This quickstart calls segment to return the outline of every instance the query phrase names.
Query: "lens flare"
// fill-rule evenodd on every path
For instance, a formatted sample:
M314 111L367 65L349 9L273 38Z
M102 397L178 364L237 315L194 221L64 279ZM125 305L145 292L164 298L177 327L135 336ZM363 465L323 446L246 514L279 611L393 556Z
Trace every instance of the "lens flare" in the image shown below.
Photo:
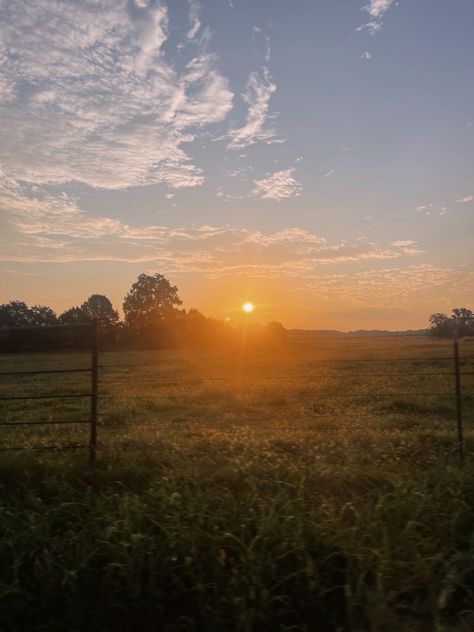
M248 302L247 302L242 305L243 312L250 313L254 310L254 306L252 303Z

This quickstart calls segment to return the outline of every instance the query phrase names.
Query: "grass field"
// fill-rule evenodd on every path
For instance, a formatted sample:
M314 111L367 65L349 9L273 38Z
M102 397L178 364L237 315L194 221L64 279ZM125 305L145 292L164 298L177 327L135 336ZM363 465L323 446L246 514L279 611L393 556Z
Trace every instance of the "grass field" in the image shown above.
M0 427L0 447L26 446L23 452L5 451L0 454L0 600L0 630L65 631L317 630L472 631L474 625L474 342L460 341L467 462L462 467L457 456L452 343L421 338L329 338L295 332L285 346L271 352L244 350L240 354L176 351L100 353L99 458L94 468L87 463L87 450L37 451L33 448L88 442L88 426ZM89 401L71 399L0 402L1 420L87 419ZM87 392L88 374L1 378L1 396ZM88 354L1 356L0 371L89 366Z

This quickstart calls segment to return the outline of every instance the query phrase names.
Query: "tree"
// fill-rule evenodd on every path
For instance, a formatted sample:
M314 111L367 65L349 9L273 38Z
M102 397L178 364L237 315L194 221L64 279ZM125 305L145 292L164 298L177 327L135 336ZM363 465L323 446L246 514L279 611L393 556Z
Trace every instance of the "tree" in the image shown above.
M176 286L171 286L170 282L162 275L157 273L153 275L140 274L137 280L132 286L129 292L124 299L123 308L127 325L139 328L147 327L158 322L166 319L175 318L179 313L178 307L183 303L178 295L178 290Z
M452 327L453 323L447 315L443 313L433 313L429 318L430 329L429 330L429 334L434 337L452 337L454 332Z
M53 325L57 324L57 318L56 314L50 307L46 306L38 305L34 305L30 310L30 321L32 325L39 326Z
M53 325L57 323L57 318L55 313L49 306L35 305L30 308L23 301L10 301L9 303L0 305L0 327L15 327L38 326Z
M119 314L113 307L111 302L105 295L96 294L92 295L81 305L80 310L91 320L97 319L97 321L103 325L112 325L117 323L119 319Z
M61 314L58 319L60 323L65 325L80 324L91 322L91 319L80 307L76 306L70 308Z
M469 309L463 307L461 308L453 308L451 317L455 324L456 334L460 337L474 335L474 316L473 312Z
M26 303L16 300L8 303L0 305L0 327L23 327L31 325L31 313Z
M474 335L474 315L472 311L466 308L454 308L450 317L443 313L438 313L432 314L429 318L430 328L429 335L443 338L456 336L460 337Z

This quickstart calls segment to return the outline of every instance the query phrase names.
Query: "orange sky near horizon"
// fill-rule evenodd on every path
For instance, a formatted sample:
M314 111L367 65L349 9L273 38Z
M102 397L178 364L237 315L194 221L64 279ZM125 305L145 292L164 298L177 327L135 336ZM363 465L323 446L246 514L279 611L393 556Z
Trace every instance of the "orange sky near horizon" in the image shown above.
M342 279L338 276L333 285L312 280L305 285L299 279L271 278L218 278L174 277L161 271L178 289L185 309L195 307L207 315L236 322L247 320L254 322L280 321L287 328L352 330L357 329L415 329L427 327L429 314L439 311L448 312L455 306L470 306L471 290L452 284L449 295L439 295L439 284L425 282L428 276L436 276L436 271L423 269L417 278L414 273L409 279L418 278L418 283L408 290L402 279L382 276L362 278L356 274L344 279L343 292L341 288ZM11 275L10 282L0 287L0 303L15 299L23 300L28 304L48 304L58 313L74 305L79 305L93 293L106 294L121 314L123 298L142 270L131 271L127 265L112 263L105 264L82 263L81 274L71 274L71 266L67 264L52 267L41 274ZM251 314L243 314L242 304L248 301L254 303L255 309Z

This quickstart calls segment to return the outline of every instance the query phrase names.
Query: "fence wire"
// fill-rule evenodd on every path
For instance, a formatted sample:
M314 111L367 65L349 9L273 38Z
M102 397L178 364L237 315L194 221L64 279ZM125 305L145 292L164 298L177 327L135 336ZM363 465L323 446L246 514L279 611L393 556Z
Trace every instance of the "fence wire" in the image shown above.
M444 418L448 414L457 419L458 440L461 458L463 454L462 424L466 422L462 417L462 400L474 397L463 382L462 388L459 380L473 376L474 356L442 356L374 358L370 357L359 358L325 359L301 362L297 367L308 375L296 375L280 374L272 375L236 374L224 376L207 375L191 376L185 373L180 377L168 377L162 363L119 362L97 364L98 340L92 336L92 362L90 367L63 368L19 369L8 371L0 371L0 378L9 378L21 385L26 377L30 387L35 385L35 376L57 377L61 379L61 374L83 374L91 380L91 390L87 392L69 393L36 393L17 395L0 395L0 403L9 402L85 399L91 399L91 418L67 419L0 420L0 426L5 427L52 425L56 426L89 424L91 428L91 438L88 444L78 444L28 446L28 449L62 450L88 448L92 459L95 457L97 427L107 427L106 423L99 423L97 408L100 402L104 403L129 401L146 402L152 399L159 405L165 389L177 385L181 387L211 384L228 385L232 387L246 385L250 382L254 387L272 381L283 381L311 388L325 380L332 379L367 382L357 391L315 391L308 409L315 418L348 419L374 419L382 417L408 417L417 413L415 403L407 402L405 411L389 410L390 403L384 404L383 400L393 398L441 398L453 406L448 413L444 410L438 414ZM406 382L399 391L394 384L393 390L381 392L371 378L388 378L404 381L419 377L414 388L426 379L447 378L456 379L456 390L436 390L408 391ZM120 387L122 377L128 382L138 371L154 380L154 394L130 395L123 392L108 393L111 384ZM357 400L364 406L368 398L378 400L379 410L375 412L365 409L358 412L335 410L329 413L325 408L327 404ZM277 365L283 369L287 366L295 367L295 361L284 360ZM380 366L380 370L355 370L354 366L367 367ZM440 372L432 370L435 363L450 363L450 367L442 364ZM185 366L184 362L180 369L191 370L196 369L194 365ZM0 450L18 450L23 448L7 446ZM258 371L264 363L255 362L254 370ZM98 391L99 371L101 392ZM69 346L65 352L72 352ZM365 392L369 388L378 389ZM59 388L57 380L55 386Z

